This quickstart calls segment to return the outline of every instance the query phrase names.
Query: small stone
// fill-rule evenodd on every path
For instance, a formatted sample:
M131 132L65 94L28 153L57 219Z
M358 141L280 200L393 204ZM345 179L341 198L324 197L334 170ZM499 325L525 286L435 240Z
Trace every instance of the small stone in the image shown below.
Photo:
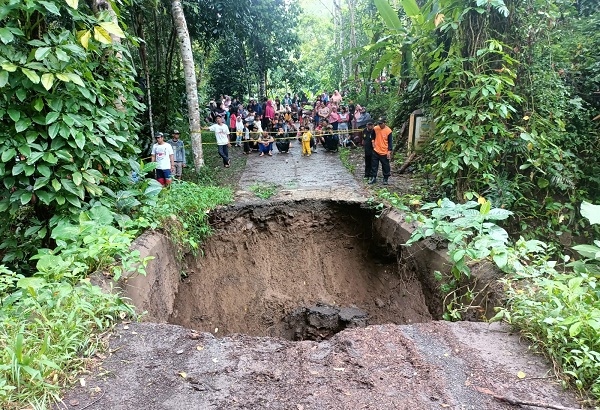
M72 406L79 406L79 404L80 404L78 400L74 399L73 399L69 401L69 404Z
M375 305L379 308L381 308L385 307L385 303L382 299L378 298L375 298L374 303L375 301Z
M175 352L179 355L184 353L184 350L182 349L178 350Z

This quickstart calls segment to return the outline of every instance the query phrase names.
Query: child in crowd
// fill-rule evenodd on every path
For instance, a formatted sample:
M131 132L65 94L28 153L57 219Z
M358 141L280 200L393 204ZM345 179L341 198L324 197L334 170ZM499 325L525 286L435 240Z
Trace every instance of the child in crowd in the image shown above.
M243 143L243 148L244 154L248 154L251 152L250 141L250 131L249 129L250 125L247 121L246 123L245 121L243 131L244 135L243 138L244 142Z
M300 127L302 146L302 155L311 156L311 144L312 134L303 126Z
M242 117L241 115L236 117L236 128L235 126L236 131L236 147L240 147L241 145L242 140L242 136L244 132L244 128L245 128Z

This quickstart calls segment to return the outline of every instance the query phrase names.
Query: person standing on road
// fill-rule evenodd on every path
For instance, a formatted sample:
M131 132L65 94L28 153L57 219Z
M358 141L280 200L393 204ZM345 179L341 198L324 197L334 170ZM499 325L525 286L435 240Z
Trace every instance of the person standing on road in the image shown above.
M168 186L171 182L171 174L174 170L174 156L172 147L164 141L164 134L160 132L155 135L156 142L152 149L151 158L152 162L156 162L157 166L155 170L156 180L164 186Z
M182 179L182 172L186 165L186 158L184 144L179 138L181 133L177 130L173 130L172 138L166 142L172 147L174 155L174 176L178 179Z
M231 163L228 152L228 147L230 146L229 135L229 128L223 122L223 118L221 115L217 115L216 118L217 123L207 127L202 128L211 131L215 133L216 141L218 148L218 152L222 159L225 168L229 168Z
M386 118L381 116L378 120L378 124L375 128L374 126L375 138L373 145L371 179L368 184L375 184L379 167L379 163L381 161L383 177L383 184L388 184L388 180L391 174L390 163L393 148L392 145L392 131L386 124Z
M374 123L370 121L366 126L362 133L362 138L364 150L364 161L365 165L364 170L364 178L370 179L372 176L372 166L373 146L373 142L375 139Z
M301 138L302 146L302 156L311 156L311 145L312 135L310 131L308 130L303 126L301 126L300 129Z

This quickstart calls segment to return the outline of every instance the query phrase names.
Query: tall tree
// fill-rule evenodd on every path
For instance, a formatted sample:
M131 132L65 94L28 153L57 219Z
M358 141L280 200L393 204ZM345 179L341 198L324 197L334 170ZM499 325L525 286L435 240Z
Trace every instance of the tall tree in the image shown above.
M174 25L176 29L180 45L180 51L185 78L189 125L192 148L196 170L204 166L199 108L196 75L191 43L185 17L180 0L172 0L172 12Z

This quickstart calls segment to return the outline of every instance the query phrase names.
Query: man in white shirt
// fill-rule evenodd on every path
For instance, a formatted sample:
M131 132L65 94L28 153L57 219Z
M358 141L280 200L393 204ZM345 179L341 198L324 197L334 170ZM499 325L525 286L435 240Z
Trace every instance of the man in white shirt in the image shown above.
M217 123L212 125L209 127L204 127L203 129L211 131L215 133L218 150L220 156L222 157L225 168L229 168L231 163L228 153L228 147L230 146L229 133L229 129L223 122L223 118L218 114L216 118Z
M159 132L155 135L156 141L152 149L151 160L157 163L157 168L155 169L156 179L164 186L168 186L171 182L171 174L174 170L174 153L171 145L165 142L163 134Z

